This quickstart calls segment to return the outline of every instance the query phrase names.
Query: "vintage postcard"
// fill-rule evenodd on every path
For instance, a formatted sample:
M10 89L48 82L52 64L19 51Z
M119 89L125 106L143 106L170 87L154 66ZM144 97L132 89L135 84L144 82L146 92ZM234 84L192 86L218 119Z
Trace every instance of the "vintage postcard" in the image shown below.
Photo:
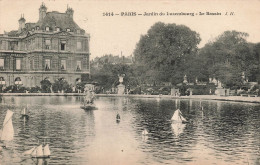
M225 165L260 165L260 117L260 7L260 0L237 1L233 0L197 0L108 0L0 0L0 165L54 164L71 165L148 165L169 164L192 165L208 164Z

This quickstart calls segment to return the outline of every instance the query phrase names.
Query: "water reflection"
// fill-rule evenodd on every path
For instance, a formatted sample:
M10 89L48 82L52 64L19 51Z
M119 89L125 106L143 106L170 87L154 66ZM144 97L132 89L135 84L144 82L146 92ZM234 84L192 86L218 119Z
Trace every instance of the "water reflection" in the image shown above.
M79 108L83 98L81 97L54 97L3 97L0 103L0 123L3 123L5 112L9 109L14 110L13 123L15 130L15 137L12 146L12 150L4 150L0 152L0 164L50 164L168 164L255 164L259 163L260 133L259 122L260 114L260 104L237 103L213 101L193 100L182 100L178 99L174 100L161 98L153 99L128 98L124 97L98 97L95 103L98 109L93 111L85 111ZM23 152L42 142L42 137L49 137L50 149L53 155L48 159L44 159L40 160L22 157ZM172 123L170 119L176 109L180 109L183 115L189 122L185 124L179 123ZM20 117L20 110L28 104L29 106L30 116L28 119ZM141 135L144 128L150 133L145 136ZM118 112L120 115L120 122L116 122L116 116Z
M173 132L176 137L179 137L180 134L182 134L185 128L186 124L180 123L173 123L171 124Z

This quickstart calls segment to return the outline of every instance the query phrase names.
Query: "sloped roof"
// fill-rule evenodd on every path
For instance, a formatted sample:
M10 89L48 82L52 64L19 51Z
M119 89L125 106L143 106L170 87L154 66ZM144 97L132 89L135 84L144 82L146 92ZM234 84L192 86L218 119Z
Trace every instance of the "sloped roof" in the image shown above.
M46 13L46 15L43 19L38 21L35 26L39 26L42 29L47 26L48 26L54 29L56 27L58 27L64 30L65 29L69 28L73 30L76 29L81 29L74 21L70 16L65 13L61 13L54 11L52 12L50 12Z
M12 37L16 37L20 35L19 34L17 30L13 30L13 31L8 32L8 36Z
M31 29L36 26L34 25L37 23L26 23L25 25L26 29Z

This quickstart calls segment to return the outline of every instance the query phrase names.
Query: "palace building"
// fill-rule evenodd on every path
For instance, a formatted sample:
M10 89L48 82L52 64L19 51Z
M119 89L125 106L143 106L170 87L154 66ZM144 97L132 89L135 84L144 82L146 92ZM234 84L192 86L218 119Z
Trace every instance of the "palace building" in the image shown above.
M18 30L14 30L0 35L0 84L7 86L18 84L28 87L40 86L40 82L45 79L48 79L52 83L57 79L65 79L69 84L74 85L81 80L81 76L84 74L90 74L89 56L90 56L89 45L90 36L74 22L73 17L74 12L73 9L68 7L65 13L60 13L56 11L47 12L47 8L43 3L39 9L39 20L35 23L27 23L23 15L21 17L18 21L19 22L19 26Z

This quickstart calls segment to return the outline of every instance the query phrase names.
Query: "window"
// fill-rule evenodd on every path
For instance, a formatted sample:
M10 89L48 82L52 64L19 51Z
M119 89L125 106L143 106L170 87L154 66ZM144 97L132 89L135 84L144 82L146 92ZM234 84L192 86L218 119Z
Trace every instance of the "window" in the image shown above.
M61 46L61 50L66 50L66 41L61 41L61 45L59 46Z
M45 70L50 70L50 59L45 59Z
M17 48L18 44L18 42L16 41L10 41L9 44L9 50L15 50Z
M21 70L21 59L16 59L16 70Z
M71 31L68 27L67 30L67 32L70 32Z
M0 77L0 84L3 85L5 84L5 80L4 77Z
M81 61L77 61L77 66L76 70L79 71L81 70Z
M61 70L66 70L66 60L62 59L64 60L61 60Z
M29 60L29 65L30 63L29 67L30 65L30 69L34 69L34 60L32 56Z
M36 30L39 30L40 29L38 25L36 28Z
M44 28L46 29L44 30L49 31L49 27L48 26Z
M77 33L78 34L80 34L80 30L78 28Z
M45 49L50 49L51 44L51 40L49 39L45 39Z
M2 58L0 58L0 70L3 70L4 68L4 59Z
M56 31L60 31L60 28L58 27L56 27Z
M15 84L17 85L21 85L22 83L22 81L20 77L16 77L15 80Z
M33 31L36 29L32 28L32 32Z
M82 45L81 41L77 41L77 50L81 50L82 49Z

